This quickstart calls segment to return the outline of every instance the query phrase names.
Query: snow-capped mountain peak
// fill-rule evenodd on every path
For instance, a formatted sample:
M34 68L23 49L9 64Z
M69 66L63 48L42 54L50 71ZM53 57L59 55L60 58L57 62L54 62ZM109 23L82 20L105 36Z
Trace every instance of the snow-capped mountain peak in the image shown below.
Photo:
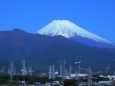
M79 36L80 37L89 39L99 42L112 44L112 43L105 39L101 37L99 37L99 36L92 33L82 28L71 22L67 20L55 20L53 21L46 26L41 29L38 31L36 32L43 35L54 36L60 35L66 37L67 38L71 38Z

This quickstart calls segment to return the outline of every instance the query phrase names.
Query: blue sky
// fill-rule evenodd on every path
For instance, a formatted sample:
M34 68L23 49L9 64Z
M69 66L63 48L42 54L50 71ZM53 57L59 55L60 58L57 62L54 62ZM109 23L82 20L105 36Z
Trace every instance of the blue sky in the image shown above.
M23 30L27 32L34 33L49 23L54 20L68 20L87 30L104 38L110 41L115 43L115 0L0 0L0 31L5 30L11 30L15 28L18 28Z

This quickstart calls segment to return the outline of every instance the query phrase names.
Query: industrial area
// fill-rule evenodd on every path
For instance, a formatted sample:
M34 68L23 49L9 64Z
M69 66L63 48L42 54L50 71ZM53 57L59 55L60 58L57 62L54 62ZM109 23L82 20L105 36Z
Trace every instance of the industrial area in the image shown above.
M16 73L16 69L12 61L10 64L8 69L8 73L9 79L8 77L8 82L10 82L11 86L71 86L69 85L74 86L114 86L115 84L115 75L111 75L107 74L106 75L98 74L93 73L93 72L90 67L86 69L84 69L80 66L81 62L82 61L75 62L76 68L74 72L73 71L72 66L70 65L67 71L66 65L66 61L64 60L62 64L59 65L59 70L56 70L56 69L55 65L49 65L49 71L46 73L42 72L37 75L38 74L34 74L34 69L33 71L32 65L28 68L27 66L26 68L26 63L24 59L22 62L22 69L20 70L20 74L18 73ZM10 86L4 83L2 83L2 80L0 76L0 82L1 82L1 86ZM3 75L4 75L4 68L1 70L0 71L1 75L0 75L1 76ZM106 67L106 74L109 69L109 65L107 69ZM12 84L15 82L17 82L17 85ZM34 77L34 78L32 78L32 80L30 80L28 79L32 77L33 77ZM85 72L83 73L80 71L85 70ZM34 79L36 77L40 78L35 80ZM19 78L20 75L20 79L16 79L18 78L17 77ZM6 75L8 74L6 73L5 73ZM35 81L33 81L32 81L33 79ZM73 84L75 85L70 85Z

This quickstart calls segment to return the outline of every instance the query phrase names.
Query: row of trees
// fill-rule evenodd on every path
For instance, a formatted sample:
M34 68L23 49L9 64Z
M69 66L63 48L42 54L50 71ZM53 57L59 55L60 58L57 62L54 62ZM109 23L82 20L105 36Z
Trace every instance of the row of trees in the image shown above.
M13 76L13 80L11 83L10 78L10 76L8 75L0 75L0 84L7 84L14 85L12 84L17 85L21 84L21 81L25 81L27 85L28 84L35 84L35 82L39 82L43 84L46 82L49 82L54 81L54 79L48 79L48 77L46 76L42 77L38 76L27 76L17 75ZM79 82L78 81L73 79L71 80L65 80L64 82L64 86L71 86L69 85L73 86L77 86L78 83L81 82L87 82L87 79L82 78L81 77ZM103 81L107 81L110 79L106 78L102 78L96 75L93 75L92 81L95 82ZM60 82L62 81L62 78L58 78L58 76L55 80L56 80Z

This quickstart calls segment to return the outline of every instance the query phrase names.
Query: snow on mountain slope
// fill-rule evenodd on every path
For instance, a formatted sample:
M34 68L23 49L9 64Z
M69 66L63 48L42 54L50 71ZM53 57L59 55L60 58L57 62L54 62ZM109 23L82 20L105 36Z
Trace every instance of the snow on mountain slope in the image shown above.
M78 36L84 38L90 39L93 40L97 42L106 43L113 44L107 40L103 38L88 31L82 28L71 22L67 20L55 20L53 21L43 28L36 32L42 35L52 36L56 36L59 35L63 36L67 38L70 38Z

